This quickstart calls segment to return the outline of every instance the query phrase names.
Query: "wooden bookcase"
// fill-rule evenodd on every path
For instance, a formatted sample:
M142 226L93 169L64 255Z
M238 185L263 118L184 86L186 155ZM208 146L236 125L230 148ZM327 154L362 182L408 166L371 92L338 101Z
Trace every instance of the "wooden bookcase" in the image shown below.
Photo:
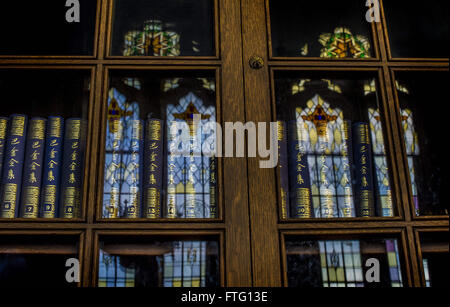
M87 154L85 158L82 218L75 220L0 220L0 236L18 235L31 236L49 235L53 236L68 235L79 236L78 249L82 272L81 286L95 286L98 263L98 240L101 235L168 236L179 238L186 236L213 236L218 240L220 248L220 285L225 286L287 286L285 251L284 244L286 236L363 236L389 234L399 239L404 267L405 286L424 286L419 235L423 232L448 232L448 216L433 216L417 217L414 212L400 118L399 103L395 88L395 72L400 71L448 71L449 58L437 59L392 58L386 19L383 12L381 22L372 24L374 58L361 60L347 59L335 60L316 58L274 57L272 51L269 0L211 0L214 4L215 55L196 57L130 57L110 56L113 15L113 0L98 0L95 31L94 54L87 56L32 56L14 55L0 56L0 70L45 70L49 69L84 70L91 75L88 114ZM369 72L377 76L387 149L387 153L398 216L391 218L371 218L299 220L285 220L281 218L277 173L275 169L259 169L259 158L220 158L219 163L219 218L210 220L106 220L99 217L102 200L102 190L107 99L110 72L118 70L143 71L193 71L197 70L208 71L215 75L218 112L222 122L272 122L275 118L275 73L282 71L315 72ZM264 61L262 69L251 69L248 60L257 55Z

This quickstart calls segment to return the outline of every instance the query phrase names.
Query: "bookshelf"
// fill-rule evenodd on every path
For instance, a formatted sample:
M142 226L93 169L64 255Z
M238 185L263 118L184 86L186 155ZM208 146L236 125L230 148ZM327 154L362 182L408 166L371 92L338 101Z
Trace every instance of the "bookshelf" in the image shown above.
M0 88L4 94L2 116L25 113L28 117L57 115L84 118L87 128L82 190L81 215L75 219L0 219L0 253L75 255L80 259L81 279L77 286L96 286L108 279L99 280L101 249L130 257L164 253L164 248L178 249L179 242L185 244L212 242L205 255L212 256L208 270L217 272L217 277L210 281L222 286L289 286L289 262L286 257L293 251L285 245L308 241L332 240L355 241L376 238L380 240L396 239L404 286L424 286L427 282L424 272L423 234L436 236L438 242L442 233L448 233L448 214L417 216L408 163L407 149L404 145L401 106L404 102L396 87L399 76L411 73L439 73L448 76L448 58L393 58L388 7L381 3L382 21L357 30L370 37L371 57L360 59L328 59L312 56L292 56L276 50L277 23L273 11L281 8L272 6L270 0L207 0L199 2L196 21L204 25L196 28L182 12L159 5L152 9L161 10L160 17L173 18L183 24L189 40L182 42L178 56L151 56L147 48L146 55L121 56L117 46L127 30L141 31L143 24L132 24L114 10L119 6L137 15L142 3L124 4L123 0L81 1L82 18L81 27L67 26L63 18L66 8L49 8L47 19L58 16L60 22L38 30L61 38L61 44L47 43L45 48L32 47L12 39L17 48L9 46L0 52ZM350 79L366 75L376 80L376 98L380 113L395 214L387 217L323 218L306 219L284 218L279 191L280 180L277 169L261 169L257 158L218 158L217 163L217 216L213 218L108 219L103 217L105 164L111 88L125 84L124 79L138 79L146 81L146 87L135 99L146 113L164 110L158 103L170 99L158 85L162 79L183 78L190 82L186 88L203 87L202 79L210 79L216 89L209 97L205 88L196 92L215 108L217 122L270 122L279 119L277 80L281 77L331 79L335 76ZM253 69L247 62L256 55L262 59L262 69ZM172 92L174 101L187 93ZM169 24L167 33L182 31ZM12 244L16 237L24 244ZM197 41L189 35L201 37L203 41ZM290 44L295 38L284 37Z

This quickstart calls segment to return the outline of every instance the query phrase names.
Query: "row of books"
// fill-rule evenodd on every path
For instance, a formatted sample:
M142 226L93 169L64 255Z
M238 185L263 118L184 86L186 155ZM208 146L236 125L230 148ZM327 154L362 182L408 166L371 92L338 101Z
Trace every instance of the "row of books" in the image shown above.
M79 218L80 210L84 148L82 122L80 118L65 119L56 115L47 119L38 117L29 119L26 115L14 114L8 118L0 117L0 171L1 179L0 202L0 218Z
M149 219L168 218L217 218L216 192L217 164L216 158L195 157L191 156L181 157L171 154L169 149L173 144L175 135L171 132L166 134L167 128L164 120L152 118L145 120L133 120L125 127L120 120L111 120L109 130L112 141L107 150L105 172L103 218L145 218ZM177 183L177 171L184 172L186 178ZM198 178L203 178L201 183Z
M353 123L344 120L343 127L342 148L338 154L333 154L326 150L318 153L315 148L305 148L311 145L305 136L310 133L295 121L287 123L279 121L279 132L278 136L279 158L280 192L283 218L328 218L373 217L377 214L385 216L391 216L393 211L390 190L387 186L387 194L382 197L375 192L379 189L376 176L379 172L373 160L372 144L369 124L363 122ZM336 166L337 163L345 166Z

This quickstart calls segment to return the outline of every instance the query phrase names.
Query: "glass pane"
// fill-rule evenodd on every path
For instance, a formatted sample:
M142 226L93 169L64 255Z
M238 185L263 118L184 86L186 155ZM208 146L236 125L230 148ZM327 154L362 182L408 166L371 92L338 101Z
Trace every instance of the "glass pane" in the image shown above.
M367 75L327 74L327 79L313 73L277 73L276 78L276 97L277 119L283 133L279 134L280 157L279 161L281 198L284 215L291 218L341 218L364 217L393 217L396 213L392 195L388 165L382 127L382 120L379 107L376 80Z
M387 25L390 42L392 57L397 58L403 57L422 58L448 58L449 54L448 43L449 45L449 2L446 0L433 0L420 4L414 4L406 0L401 1L395 0L383 1L384 10L387 21Z
M167 0L163 1L153 0L114 0L114 15L111 53L115 56L214 56L214 0Z
M128 238L117 244L117 237L102 240L99 258L98 287L215 287L219 286L219 250L217 241L201 240L187 240L175 241L168 239L155 240L147 239L136 240Z
M402 123L410 176L412 187L411 187L415 210L417 215L448 215L449 198L447 189L449 185L448 165L448 153L443 149L442 133L448 129L445 117L449 112L448 102L448 72L422 72L396 72L396 86L400 102Z
M449 248L448 233L425 233L420 235L422 256L425 281L426 283L426 287L448 288L449 284Z
M0 32L2 39L0 45L0 55L59 55L63 56L68 55L93 55L94 51L94 44L96 17L97 1L87 0L79 0L79 7L65 6L66 1L40 1L26 0L24 1L3 1L0 13ZM68 22L75 16L73 11L79 9L79 22ZM67 13L70 18L66 19Z
M21 217L26 218L56 218L81 218L81 211L83 176L90 84L90 71L42 70L0 70L0 90L3 102L0 120L0 157L0 161L1 185L2 191L0 195L0 217L5 218Z
M365 1L349 1L344 4L340 2L331 0L315 1L270 0L270 11L273 55L277 57L311 57L334 58L369 58L374 55L371 36L371 24L367 22L365 16L368 9L365 5Z
M179 73L175 75L162 72L128 73L112 73L108 100L105 167L104 179L103 218L217 218L217 159L212 155L206 155L204 149L214 147L216 138L215 129L208 129L208 122L216 122L215 80L212 73L195 72L195 75ZM177 140L184 135L179 124L184 124L187 131L187 151L180 154Z
M5 288L30 288L34 287L47 288L76 287L77 283L68 282L66 279L66 273L69 268L65 266L67 260L73 258L78 259L78 244L76 238L61 236L28 237L16 236L2 236L0 239L0 287Z
M326 240L314 241L290 238L286 243L288 286L309 288L316 287L403 287L401 266L398 243L396 239ZM376 277L380 277L374 283L370 277ZM380 264L374 266L372 261ZM374 271L378 266L379 272Z

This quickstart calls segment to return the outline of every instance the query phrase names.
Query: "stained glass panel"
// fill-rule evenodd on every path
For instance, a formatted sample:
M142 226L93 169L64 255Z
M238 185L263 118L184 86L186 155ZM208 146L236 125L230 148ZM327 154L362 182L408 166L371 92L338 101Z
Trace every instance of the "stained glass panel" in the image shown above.
M291 218L345 218L382 216L391 217L396 215L391 189L389 170L385 149L381 115L379 114L376 85L376 81L365 76L355 79L337 74L335 78L322 78L315 75L292 73L278 73L276 77L277 120L285 126L283 138L278 147L286 147L287 156L280 156L280 169L286 168L290 171L280 173L280 193L289 199L288 203L282 205L286 207L287 216Z
M338 59L347 58L366 59L372 57L374 53L371 38L371 24L365 20L367 8L364 1L354 1L344 4L330 0L317 2L311 1L273 0L269 2L272 46L272 54L277 57L316 57Z
M215 133L203 128L207 123L216 122L215 83L213 78L203 76L195 78L190 77L148 76L138 75L133 78L129 76L118 76L113 79L108 101L108 122L106 131L103 210L102 217L107 218L218 218L217 183L217 158L194 149L194 145L198 145L201 149L215 146ZM190 151L181 155L177 154L175 146L179 140L180 132L173 128L175 123L188 124L190 131L189 145ZM153 140L149 124L157 122L160 127L162 139ZM190 119L199 115L200 121L194 124ZM160 151L145 151L161 147Z
M403 287L402 273L397 239L376 239L346 240L304 241L300 239L290 238L286 243L287 271L288 283L289 287L302 287L306 288L317 287ZM380 265L380 277L379 282L372 283L367 278L370 267L366 262L370 260L376 259Z
M448 182L448 160L442 144L442 133L447 130L445 116L448 112L448 106L445 102L449 96L445 86L448 80L448 73L410 73L396 72L397 79L396 86L400 103L402 125L410 178L414 209L417 215L448 215L448 194L446 190ZM429 104L423 102L430 102Z
M170 57L177 56L214 56L214 0L189 0L185 1L175 0L156 1L140 0L114 0L114 16L111 51L113 56L153 56L157 57L164 56Z
M448 265L449 249L448 234L444 233L421 233L420 236L422 259L423 276L426 287L444 288L448 288L449 284L449 263Z
M219 263L218 256L218 244L214 241L149 241L144 243L128 244L104 243L99 255L99 264L98 287L207 287L218 286L219 281L218 272Z

